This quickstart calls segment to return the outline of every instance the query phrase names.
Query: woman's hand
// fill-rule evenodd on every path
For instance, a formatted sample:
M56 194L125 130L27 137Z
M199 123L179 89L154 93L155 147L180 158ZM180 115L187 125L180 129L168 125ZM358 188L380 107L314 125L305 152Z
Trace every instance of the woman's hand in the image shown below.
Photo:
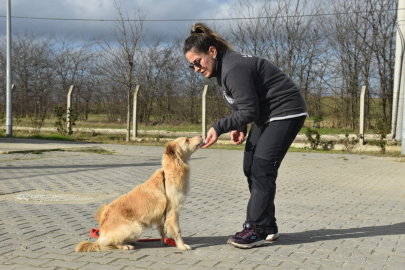
M217 141L218 137L216 132L214 128L211 127L207 134L207 136L205 142L205 144L200 148L206 148L213 144Z
M234 145L238 145L244 142L245 138L244 133L240 131L236 130L235 130L231 132L231 141L232 141Z

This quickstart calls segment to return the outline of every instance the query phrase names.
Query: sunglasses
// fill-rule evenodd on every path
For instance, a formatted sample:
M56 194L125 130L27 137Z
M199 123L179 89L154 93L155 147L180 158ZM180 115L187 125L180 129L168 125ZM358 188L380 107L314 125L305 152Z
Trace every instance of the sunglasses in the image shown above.
M195 63L190 63L189 68L193 69L194 71L195 67L199 68L203 67L202 66L200 63L202 59L201 57L200 59L194 62Z

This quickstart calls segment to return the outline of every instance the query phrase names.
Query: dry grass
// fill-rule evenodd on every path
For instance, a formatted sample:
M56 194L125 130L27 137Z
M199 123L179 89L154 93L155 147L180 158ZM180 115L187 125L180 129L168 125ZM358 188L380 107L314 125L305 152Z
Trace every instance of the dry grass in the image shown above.
M70 136L65 136L49 132L41 132L40 135L34 135L31 133L23 131L13 133L13 137L20 138L32 138L52 140L85 142L92 143L111 144L132 145L155 146L165 146L168 140L168 138L163 139L150 136L151 137L143 137L139 140L126 142L125 134L102 134L80 133L75 133ZM382 155L379 151L373 152L358 152L350 151L322 150L318 149L314 150L306 148L295 148L291 147L288 151L292 152L313 153L336 154L353 154L386 157L405 157L405 155L401 155L400 151L392 152L387 152ZM236 146L232 144L222 144L218 143L211 146L210 149L216 149L233 150L244 151L244 144ZM405 159L395 160L398 162L405 162ZM0 133L0 137L5 137L5 134Z

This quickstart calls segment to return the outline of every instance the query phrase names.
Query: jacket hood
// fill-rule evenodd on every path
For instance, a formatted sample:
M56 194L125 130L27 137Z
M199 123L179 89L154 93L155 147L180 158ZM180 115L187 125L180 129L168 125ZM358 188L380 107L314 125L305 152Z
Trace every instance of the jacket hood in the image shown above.
M213 78L219 76L220 76L221 72L222 64L222 60L223 52L221 52L217 54L213 71L210 77L208 78Z

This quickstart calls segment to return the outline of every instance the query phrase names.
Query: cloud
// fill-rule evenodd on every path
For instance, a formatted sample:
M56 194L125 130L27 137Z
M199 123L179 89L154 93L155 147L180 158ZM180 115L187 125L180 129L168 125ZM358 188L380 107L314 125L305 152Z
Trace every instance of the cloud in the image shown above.
M123 13L133 19L135 11L140 10L146 14L146 20L153 20L191 19L196 20L203 18L218 18L229 17L231 8L229 0L207 0L203 1L191 0L122 0L117 2ZM51 18L99 19L118 19L118 14L115 8L113 0L43 0L39 1L25 0L12 0L11 9L12 16ZM26 31L30 33L41 33L45 34L52 33L63 36L68 35L85 39L102 35L109 36L114 23L103 21L67 21L22 19L12 18L12 31L15 33L22 33ZM169 36L181 36L187 34L193 22L189 21L173 22L149 21L144 24L150 34ZM6 18L0 18L0 36L6 36ZM4 5L0 6L0 15L6 16L6 4L3 0Z

